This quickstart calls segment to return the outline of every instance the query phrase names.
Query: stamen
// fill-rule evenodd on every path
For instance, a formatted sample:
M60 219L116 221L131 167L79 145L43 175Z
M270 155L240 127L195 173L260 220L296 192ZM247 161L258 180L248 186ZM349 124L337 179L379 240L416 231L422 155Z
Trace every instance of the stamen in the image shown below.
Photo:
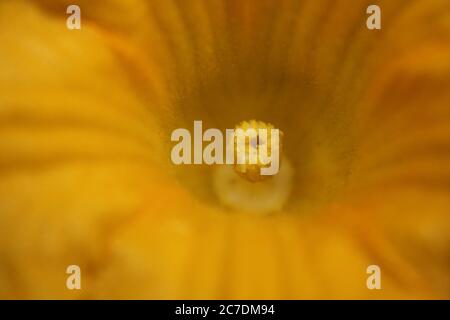
M247 179L244 179L235 173L232 167L228 165L221 165L216 167L213 176L213 188L221 205L234 211L261 214L268 214L281 211L288 201L293 183L293 169L289 161L285 158L278 174L267 180L255 183Z
M259 121L252 120L242 122L235 127L235 137L231 139L227 148L232 148L234 155L234 166L224 165L216 167L213 179L213 187L221 204L225 207L238 211L244 211L262 214L272 213L281 210L288 200L292 185L293 170L287 158L283 158L283 166L278 166L282 156L281 152L282 132L278 131L277 139L273 140L272 132L275 126ZM271 167L276 159L276 175L267 175L261 174L261 169ZM244 133L245 140L240 137L240 141L237 133L239 129ZM260 148L265 148L265 157L261 157ZM246 130L253 129L253 135Z
M261 121L252 120L239 123L235 128L235 136L233 140L233 144L235 159L234 171L242 177L251 182L257 182L265 180L273 176L261 174L261 169L271 167L273 163L265 161L261 156L260 150L264 147L266 157L271 160L276 159L278 167L281 158L283 133L278 130L279 133L277 141L272 141L272 134L275 129L272 124L267 124ZM238 132L242 132L244 134L245 142L239 143L239 137Z

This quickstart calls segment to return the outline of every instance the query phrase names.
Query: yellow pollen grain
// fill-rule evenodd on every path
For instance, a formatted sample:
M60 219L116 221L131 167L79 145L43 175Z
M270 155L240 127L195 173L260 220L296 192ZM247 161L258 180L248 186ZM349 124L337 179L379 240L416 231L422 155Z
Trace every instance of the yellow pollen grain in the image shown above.
M261 175L261 168L270 167L270 163L266 164L262 163L259 154L259 148L267 148L267 154L270 158L272 150L271 130L275 129L273 125L262 121L252 120L249 121L244 121L235 126L235 132L239 129L243 130L244 132L250 129L254 129L256 132L256 137L248 138L245 139L245 149L241 151L238 142L237 135L233 140L235 157L238 155L245 155L245 159L244 163L238 163L237 159L235 158L234 170L238 175L251 182L259 182L273 177L269 175ZM283 133L279 130L279 145L275 147L273 151L279 152L279 159L281 159L282 153L282 145ZM250 153L255 151L258 156L256 163L251 163L250 158ZM259 129L266 129L267 133L266 137L260 135Z

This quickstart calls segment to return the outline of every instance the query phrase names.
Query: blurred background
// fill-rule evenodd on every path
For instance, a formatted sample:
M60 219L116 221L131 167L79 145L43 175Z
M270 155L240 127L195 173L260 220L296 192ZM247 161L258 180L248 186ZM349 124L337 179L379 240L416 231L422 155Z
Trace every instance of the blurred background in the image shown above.
M68 30L66 9L74 1L52 0L3 0L0 4L0 298L7 299L349 299L449 299L450 287L450 2L446 0L278 0L77 0L81 12L81 30ZM239 122L252 119L265 121L284 131L284 169L288 178L248 184L232 171L219 174L215 166L175 166L170 160L172 130L182 127L192 130L193 120L202 120L205 128L232 128ZM381 7L382 30L368 30L366 8L373 3ZM81 290L66 289L66 269L70 264L81 267ZM367 290L368 265L381 267L381 290ZM249 209L251 202L260 202L269 194L272 202L266 211ZM231 207L223 196L233 195L236 199Z

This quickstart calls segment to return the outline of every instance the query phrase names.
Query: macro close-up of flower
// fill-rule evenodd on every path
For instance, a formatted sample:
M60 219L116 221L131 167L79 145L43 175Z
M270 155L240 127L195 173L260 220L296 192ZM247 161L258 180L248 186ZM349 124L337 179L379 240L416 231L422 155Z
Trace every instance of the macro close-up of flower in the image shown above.
M1 0L0 9L0 299L450 299L450 0L76 0ZM256 173L260 165L204 164L177 165L171 160L172 132L180 127L193 131L194 121L202 121L204 129L248 128L280 129L280 166L278 174L263 179ZM81 30L69 30L66 25L68 5L81 7ZM366 8L374 3L381 8L381 29L368 29ZM81 290L67 290L67 266L81 267ZM367 289L367 267L377 265L381 271L381 289ZM273 139L257 143L274 144Z

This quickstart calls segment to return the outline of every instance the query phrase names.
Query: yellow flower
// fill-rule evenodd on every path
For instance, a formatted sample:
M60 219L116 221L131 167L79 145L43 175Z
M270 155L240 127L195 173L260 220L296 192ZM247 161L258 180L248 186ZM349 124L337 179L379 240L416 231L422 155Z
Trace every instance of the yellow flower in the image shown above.
M3 0L0 5L0 298L381 298L450 298L450 4L448 0L376 1L382 9L382 30L366 29L368 1L342 0L173 0L155 1L133 0L77 1L82 11L82 30L66 29L68 0ZM271 179L252 184L262 192L280 195L269 214L254 213L245 196L231 205L218 194L229 180L217 180L214 166L174 166L170 160L170 132L176 128L189 127L198 118L208 127L231 128L242 121L253 119L268 121L284 133L283 148L293 177L278 185ZM65 269L73 263L82 269L82 290L67 290ZM366 268L373 263L381 267L382 290L368 290Z

